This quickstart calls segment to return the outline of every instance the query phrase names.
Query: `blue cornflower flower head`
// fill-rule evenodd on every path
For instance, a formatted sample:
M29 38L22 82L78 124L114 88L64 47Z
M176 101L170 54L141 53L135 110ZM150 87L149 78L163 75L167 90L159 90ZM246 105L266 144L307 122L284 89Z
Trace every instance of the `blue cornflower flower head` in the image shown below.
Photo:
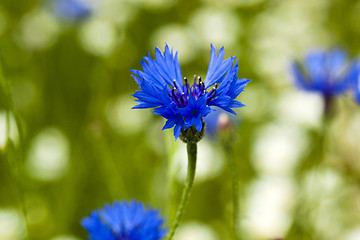
M297 62L292 63L292 72L296 82L297 86L305 90L310 91L318 92L322 94L326 97L330 97L344 93L349 87L354 76L354 71L355 64L352 64L347 58L347 54L343 51L337 49L328 52L319 50L315 50L308 53L304 60L303 66Z
M56 14L61 18L67 21L73 22L82 20L88 17L93 14L94 10L95 10L97 1L95 0L53 0L52 3L53 8Z
M160 217L159 212L150 208L145 208L143 203L132 200L129 203L125 201L120 202L116 201L112 205L106 204L104 208L95 210L91 213L89 217L82 219L81 224L89 233L89 239L92 240L161 240L166 234L167 230L161 227L165 219Z
M211 44L211 56L205 80L203 82L201 77L194 76L194 82L191 86L186 77L183 79L177 52L175 52L166 45L163 54L158 47L155 50L155 59L151 58L150 54L141 61L143 71L135 70L131 70L132 76L140 87L133 96L137 98L138 105L134 107L135 109L154 108L154 113L167 119L163 130L174 127L174 135L176 140L180 136L181 132L187 129L192 128L198 132L203 131L203 118L213 111L212 107L216 106L235 115L233 108L246 106L239 101L235 100L244 89L247 84L250 80L237 78L238 68L238 60L233 57L224 60L224 48L222 47L218 53L215 47Z
M328 113L330 109L332 100L335 96L343 94L349 89L353 82L355 65L349 61L345 52L337 49L331 51L315 50L308 53L305 58L303 64L294 61L291 68L297 86L303 90L321 93L325 102L325 113Z

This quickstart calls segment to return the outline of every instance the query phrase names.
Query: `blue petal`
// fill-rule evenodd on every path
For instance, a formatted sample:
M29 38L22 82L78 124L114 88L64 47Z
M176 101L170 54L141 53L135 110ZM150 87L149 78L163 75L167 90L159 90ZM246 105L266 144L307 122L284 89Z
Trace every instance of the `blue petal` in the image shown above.
M97 212L98 211L95 211L91 213L90 217L89 217L82 219L81 224L89 233L89 239L92 240L116 240L116 238L113 233L111 228L109 228L106 224L102 222Z
M310 79L309 83L311 83L313 87L318 89L322 87L327 80L330 73L326 71L326 53L321 51L312 51L306 56L304 61L304 65L309 75Z
M183 126L182 124L177 124L174 128L174 132L175 142L177 140L181 133L181 130Z
M197 131L201 131L202 127L202 123L201 119L213 111L210 107L206 106L206 102L207 96L205 95L201 96L200 98L196 99L191 95L189 97L189 101L188 106L187 106L183 108L179 109L179 111L184 118L185 119L185 129L186 129L195 125Z
M231 98L235 99L236 98L240 95L240 93L244 91L244 89L249 82L251 82L251 80L243 78L244 79L238 79L234 80L231 86L231 90L228 94Z
M240 108L246 106L246 105L238 101L234 100L231 102L231 108Z
M231 97L224 94L221 95L209 102L208 103L209 106L213 105L221 107L224 107L229 105L232 99L231 98Z
M222 95L217 98L209 102L208 105L212 106L216 106L219 107L224 110L236 115L236 113L230 108L244 107L242 106L246 106L240 102L237 101L232 99L230 96L224 95Z
M195 127L197 131L201 131L201 130L203 126L202 120L200 119L195 119Z
M163 128L161 129L163 130L171 128L175 126L176 125L176 121L173 119L168 119L165 124Z
M223 62L224 54L224 47L222 47L219 51L218 55L216 57L216 49L211 43L211 55L209 64L205 80L204 82L206 87L207 88L213 85L222 81L225 75L231 68L233 64L235 58L233 57L230 58L224 61Z
M164 54L162 54L159 48L155 48L155 59L151 58L150 54L141 61L141 66L142 64L143 71L133 70L130 71L135 74L134 78L139 85L141 85L143 81L151 82L155 87L160 88L165 85L173 85L174 79L178 85L182 87L182 77L181 70L178 58L177 52L175 53L171 50L170 50L168 45L166 44Z
M140 104L134 108L150 108L170 104L171 100L167 93L167 88L165 85L162 90L161 90L155 86L152 82L144 81L143 81L141 85L141 90L132 95L137 98L138 98Z
M295 84L300 88L304 89L305 90L310 90L311 88L311 86L309 84L309 80L306 79L303 72L302 72L300 67L298 63L294 62L293 62L291 66L291 71L293 75L295 80Z
M327 63L328 71L331 71L331 75L340 76L345 67L347 63L347 55L344 51L337 49L335 49L330 52L327 57Z
M349 72L348 76L346 77L347 79L346 81L351 84L352 90L354 94L355 100L359 105L360 103L360 59L357 59L353 64L350 71Z
M160 115L168 120L163 128L163 130L175 126L174 130L174 134L175 140L179 137L181 129L185 124L183 116L180 113L177 106L173 102L168 106L164 106L156 108L153 112L158 115Z

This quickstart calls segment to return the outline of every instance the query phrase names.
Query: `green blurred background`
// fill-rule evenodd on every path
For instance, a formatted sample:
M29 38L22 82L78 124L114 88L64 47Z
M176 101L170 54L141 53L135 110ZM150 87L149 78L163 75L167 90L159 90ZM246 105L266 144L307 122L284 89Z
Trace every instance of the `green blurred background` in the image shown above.
M307 51L316 48L343 48L351 57L360 56L360 2L348 0L293 0L289 1L273 0L197 0L191 1L167 0L77 0L90 8L89 14L83 18L69 18L66 12L55 12L54 1L38 0L0 0L0 51L1 57L0 112L0 240L36 239L67 240L87 239L87 233L80 225L80 220L93 210L117 199L136 199L159 209L169 225L181 193L186 167L185 145L179 141L175 142L171 130L161 131L164 121L147 110L130 110L135 104L132 95L138 87L130 75L129 69L141 69L140 60L157 46L163 49L166 43L178 51L183 75L189 78L195 74L205 77L210 54L210 42L218 48L225 46L225 57L235 56L239 57L239 77L253 79L239 99L248 106L239 109L233 152L241 178L239 224L242 239L253 240L282 238L312 240L360 240L360 110L349 95L336 99L333 115L325 121L322 115L323 102L319 95L302 92L295 88L289 72L290 61L295 58L302 58ZM231 179L226 156L218 139L206 137L199 145L198 174L184 222L176 235L176 240L222 240L231 238Z

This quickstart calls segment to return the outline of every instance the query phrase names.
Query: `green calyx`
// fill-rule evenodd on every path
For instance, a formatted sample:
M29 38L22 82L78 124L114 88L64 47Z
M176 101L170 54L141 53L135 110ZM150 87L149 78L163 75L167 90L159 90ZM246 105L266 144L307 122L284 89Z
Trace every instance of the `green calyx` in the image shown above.
M183 127L181 130L180 139L185 143L197 143L202 139L204 135L205 124L203 121L203 126L200 132L195 129L195 126L189 127L189 128L185 130Z

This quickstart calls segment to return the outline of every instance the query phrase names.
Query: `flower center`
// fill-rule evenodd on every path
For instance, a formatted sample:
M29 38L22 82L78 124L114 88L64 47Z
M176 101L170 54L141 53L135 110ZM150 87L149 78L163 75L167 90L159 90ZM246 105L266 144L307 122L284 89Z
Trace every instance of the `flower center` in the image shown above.
M175 80L174 80L173 84L169 93L169 97L174 101L176 105L180 108L186 107L188 104L189 96L192 95L195 99L196 100L206 94L207 94L207 103L213 99L214 99L216 95L217 85L212 88L209 93L206 90L206 86L205 88L204 81L203 83L200 76L198 76L194 75L194 83L191 87L186 77L184 77L184 83L182 87L177 84Z
M192 109L191 114L193 116L197 116L199 113L198 109Z

